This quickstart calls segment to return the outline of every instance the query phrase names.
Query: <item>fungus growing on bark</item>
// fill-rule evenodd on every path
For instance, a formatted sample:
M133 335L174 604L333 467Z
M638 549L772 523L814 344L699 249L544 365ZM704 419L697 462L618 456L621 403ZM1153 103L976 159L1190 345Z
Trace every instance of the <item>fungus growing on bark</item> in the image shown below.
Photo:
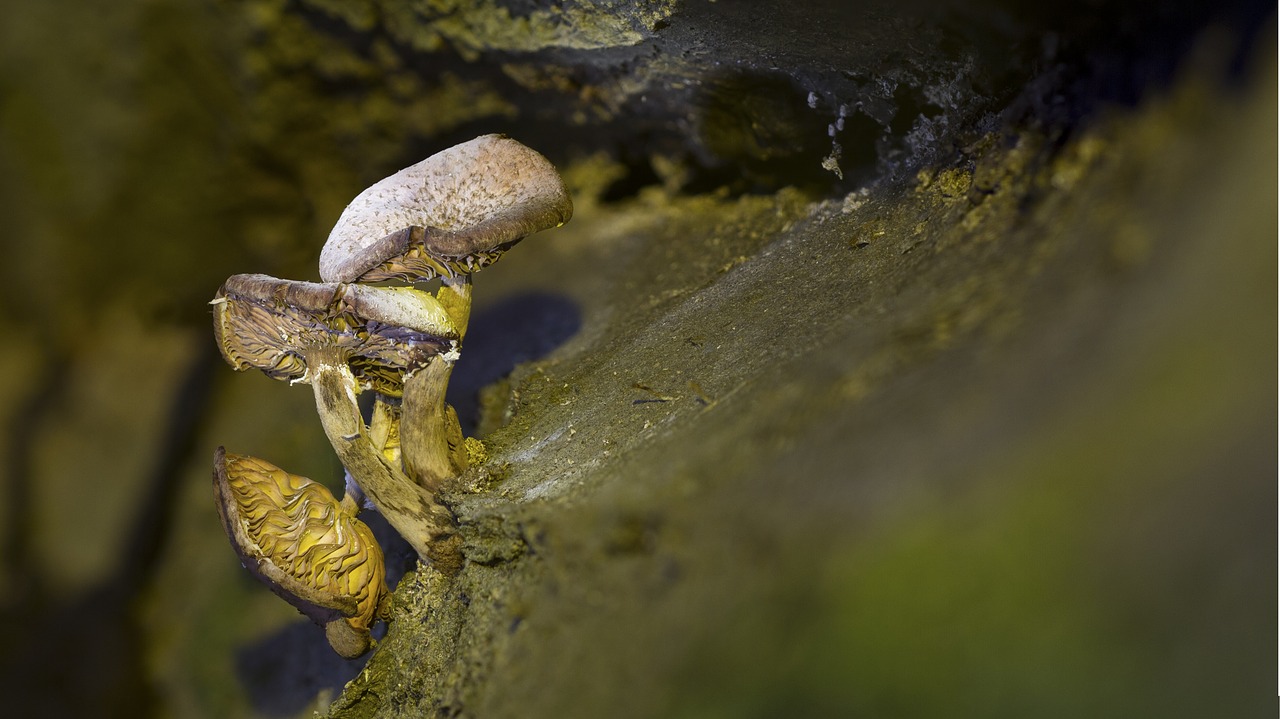
M485 135L445 150L384 179L359 194L342 213L320 255L320 274L325 281L364 282L393 279L416 281L443 278L436 300L445 307L461 339L469 318L471 298L470 274L496 261L508 249L529 234L561 225L572 217L572 201L558 172L541 154L504 135ZM382 419L395 416L394 408L379 401L375 409L375 425L388 427L387 436L397 435L404 468L416 481L434 492L446 478L466 468L466 456L457 416L444 400L454 357L443 355L406 374L398 433Z
M227 453L219 446L214 455L214 486L219 514L228 535L244 566L293 606L325 629L327 639L336 652L349 660L365 654L373 644L370 631L375 618L385 617L386 580L383 553L368 526L354 517L357 509L351 501L338 502L323 485L290 473L258 458Z
M462 562L453 516L434 496L443 481L466 467L466 453L456 413L445 402L445 390L470 313L472 272L496 261L507 249L529 234L563 224L572 216L572 202L557 171L542 155L503 135L487 135L442 151L377 183L358 195L343 213L320 254L320 274L327 284L285 281L262 275L237 275L227 280L213 301L215 334L224 358L238 370L257 368L273 378L312 384L324 431L355 484L420 555L445 573L456 573ZM439 277L443 284L436 296L411 288L343 284L391 279L427 280ZM375 405L369 428L364 423L355 398L361 389L375 392Z
M368 499L419 555L447 573L456 572L461 562L452 513L428 490L414 483L371 439L356 400L359 389L370 389L391 397L402 394L402 377L428 365L433 358L455 354L457 333L442 306L429 294L408 288L370 287L337 283L321 284L282 280L263 275L238 275L228 278L213 300L215 336L224 358L238 370L257 369L274 378L312 384L323 429L341 461Z

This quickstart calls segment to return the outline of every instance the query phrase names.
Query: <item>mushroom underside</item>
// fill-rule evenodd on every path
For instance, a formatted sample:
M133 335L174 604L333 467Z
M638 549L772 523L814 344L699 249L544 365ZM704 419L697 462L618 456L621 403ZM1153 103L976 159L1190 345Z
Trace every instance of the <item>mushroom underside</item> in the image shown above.
M275 592L338 640L333 647L345 656L358 650L356 657L368 650L370 629L387 594L383 554L370 529L344 508L323 485L283 470L263 460L245 455L228 454L220 446L214 456L214 483L218 511L233 546L245 567Z
M226 282L215 300L214 323L217 343L226 361L238 370L257 369L277 380L302 381L307 377L308 355L322 348L335 348L345 357L361 388L373 389L392 398L400 396L404 371L427 364L430 358L454 349L456 332L447 319L447 314L429 294L404 288L361 288L354 292L350 285L298 283L261 276L235 276ZM415 293L412 300L420 306L430 307L433 316L416 324L433 328L429 332L389 321L397 312L371 312L374 301L366 298L401 300L407 293ZM370 314L380 314L385 320L371 319Z

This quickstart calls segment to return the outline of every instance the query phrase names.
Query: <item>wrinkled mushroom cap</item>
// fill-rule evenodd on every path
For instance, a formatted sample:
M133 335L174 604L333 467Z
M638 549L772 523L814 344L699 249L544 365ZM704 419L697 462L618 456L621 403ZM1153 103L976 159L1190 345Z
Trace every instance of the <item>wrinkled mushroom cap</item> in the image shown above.
M238 370L257 369L276 379L309 382L307 352L334 347L343 354L360 386L391 396L399 396L404 373L422 366L434 356L454 352L458 335L446 311L432 295L411 288L373 287L335 283L323 284L282 280L265 275L234 275L224 283L213 301L215 338L224 358Z
M544 156L514 140L497 134L482 136L442 151L379 182L360 193L341 214L320 255L320 276L327 282L367 282L395 278L419 280L468 274L493 262L512 245L529 234L564 224L572 215L572 203L560 175Z
M259 458L225 453L221 447L215 452L214 485L218 511L231 542L245 567L296 608L324 628L335 650L349 658L361 655L370 647L369 631L387 591L383 553L369 527L345 510L323 485L285 471Z

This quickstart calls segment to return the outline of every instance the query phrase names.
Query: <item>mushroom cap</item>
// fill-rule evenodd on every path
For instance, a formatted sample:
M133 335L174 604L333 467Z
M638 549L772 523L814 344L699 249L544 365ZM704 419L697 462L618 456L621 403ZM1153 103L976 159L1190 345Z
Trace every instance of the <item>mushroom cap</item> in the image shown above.
M395 278L420 280L468 274L497 260L504 251L527 235L564 224L572 215L572 203L561 177L548 160L539 153L504 135L491 133L443 150L378 182L360 193L344 210L321 252L320 275L326 282L367 282Z
M258 369L274 379L308 382L308 353L332 348L345 358L361 386L393 397L401 394L404 373L422 366L434 356L456 350L458 333L443 306L429 293L402 287L375 287L337 283L324 284L283 280L265 275L234 275L222 285L213 301L215 341L227 362L238 370Z
M249 456L230 454L220 447L215 451L214 486L218 510L228 535L244 566L281 596L335 637L334 648L347 657L362 655L369 647L369 632L387 591L383 553L369 527L345 510L323 485L283 470L263 460Z

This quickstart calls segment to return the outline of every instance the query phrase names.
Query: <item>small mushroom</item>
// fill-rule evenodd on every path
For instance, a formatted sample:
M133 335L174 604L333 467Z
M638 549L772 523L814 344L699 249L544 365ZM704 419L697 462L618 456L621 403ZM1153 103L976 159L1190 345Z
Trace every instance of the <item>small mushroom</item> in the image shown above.
M572 215L572 203L557 170L542 155L507 136L493 134L456 145L381 180L360 193L341 214L320 255L320 275L325 281L366 282L396 278L418 280L466 275L497 260L505 250L527 235L566 223Z
M355 507L339 503L323 485L287 472L263 460L248 456L229 454L221 446L215 451L213 476L218 511L228 535L244 566L292 605L323 628L333 649L348 660L366 654L373 642L369 632L376 618L385 618L387 590L383 552L367 525L355 518Z
M445 393L453 364L444 354L429 359L427 366L405 375L400 399L376 393L369 430L372 440L389 462L402 467L412 480L432 493L437 492L446 480L459 474L469 466L465 442L456 412L445 401ZM401 419L407 414L411 419L406 422Z
M373 287L335 283L321 284L281 280L263 275L237 275L228 279L213 299L215 335L225 359L238 370L257 369L274 378L311 384L323 428L340 460L372 504L422 557L446 572L457 571L461 561L452 513L436 499L433 493L412 482L372 439L362 419L356 397L362 388L393 397L402 394L402 377L428 364L432 358L455 354L457 333L443 308L431 295L409 288Z

